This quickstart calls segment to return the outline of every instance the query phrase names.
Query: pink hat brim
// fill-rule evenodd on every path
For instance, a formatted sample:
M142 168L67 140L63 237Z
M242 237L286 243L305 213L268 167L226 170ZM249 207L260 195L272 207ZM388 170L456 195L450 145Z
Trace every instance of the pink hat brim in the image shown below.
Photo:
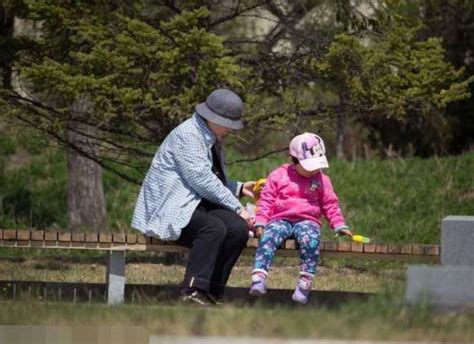
M310 158L308 159L300 160L299 162L304 169L308 171L312 171L323 168L328 168L329 166L327 158L323 155L324 156Z

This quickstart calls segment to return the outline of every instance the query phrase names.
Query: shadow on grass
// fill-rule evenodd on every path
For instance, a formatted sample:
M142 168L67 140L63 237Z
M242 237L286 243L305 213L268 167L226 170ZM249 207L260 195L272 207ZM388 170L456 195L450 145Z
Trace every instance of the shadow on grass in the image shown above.
M0 300L33 300L56 302L106 302L107 289L105 283L78 283L56 282L20 281L0 281ZM174 285L139 284L127 284L125 288L125 304L164 304L171 305L179 302L180 286ZM265 307L281 306L290 307L296 307L301 306L292 301L291 297L294 290L282 289L269 289L266 295L259 297L249 296L248 288L234 287L227 287L223 303L236 306L253 305L259 305ZM335 308L348 302L356 300L367 300L376 294L371 293L313 290L306 307L318 307Z
M257 297L248 294L249 289L240 287L227 287L223 301L225 305L242 306L248 306L252 305L264 307L277 307L281 306L286 307L315 307L336 308L346 303L357 300L364 301L375 295L374 293L313 290L307 304L303 306L294 302L292 299L293 290L285 289L269 289L266 295ZM128 285L126 289L127 299L131 299L147 303L169 303L179 299L180 286L172 285Z

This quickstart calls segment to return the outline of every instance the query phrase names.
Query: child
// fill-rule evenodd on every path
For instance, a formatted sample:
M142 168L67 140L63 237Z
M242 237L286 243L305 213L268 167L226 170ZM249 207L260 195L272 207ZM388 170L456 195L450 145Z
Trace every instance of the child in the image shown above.
M294 236L299 244L301 261L299 280L292 297L294 301L304 304L308 301L312 281L315 276L319 253L321 214L327 219L331 227L339 234L352 236L351 232L346 225L340 208L337 196L334 191L329 177L320 170L328 167L323 140L317 135L310 133L304 133L293 138L290 144L289 151L293 164L284 164L270 173L260 195L254 228L257 236L262 235L256 254L255 267L252 274L252 285L250 289L250 295L262 295L266 293L266 279L276 250L285 239Z

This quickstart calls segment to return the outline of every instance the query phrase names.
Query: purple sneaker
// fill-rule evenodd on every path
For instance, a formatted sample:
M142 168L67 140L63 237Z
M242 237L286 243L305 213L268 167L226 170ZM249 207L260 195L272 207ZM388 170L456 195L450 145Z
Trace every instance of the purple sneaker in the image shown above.
M267 290L266 284L266 280L264 279L259 279L261 280L253 281L252 280L252 285L250 289L249 294L255 296L260 296L266 294Z
M305 304L308 302L308 298L311 290L311 282L308 282L301 279L299 279L295 290L292 296L292 299L296 302L301 304Z

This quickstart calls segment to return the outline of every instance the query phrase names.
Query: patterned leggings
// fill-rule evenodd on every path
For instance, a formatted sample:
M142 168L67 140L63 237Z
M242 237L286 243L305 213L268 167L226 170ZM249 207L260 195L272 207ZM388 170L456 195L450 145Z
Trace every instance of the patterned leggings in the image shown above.
M306 220L294 223L284 220L278 220L268 224L260 241L256 254L255 267L254 271L263 271L268 272L270 268L275 252L284 240L292 236L296 238L300 248L301 263L300 272L312 275L316 274L316 269L319 257L320 229L314 222Z

